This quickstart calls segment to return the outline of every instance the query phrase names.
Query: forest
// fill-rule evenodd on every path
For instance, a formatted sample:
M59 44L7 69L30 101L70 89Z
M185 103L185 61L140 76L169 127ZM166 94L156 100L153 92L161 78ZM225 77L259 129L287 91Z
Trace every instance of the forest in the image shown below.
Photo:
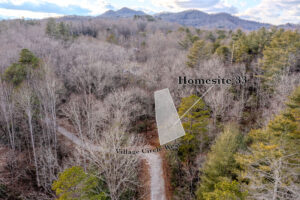
M147 17L135 17L131 19L111 19L66 17L37 20L0 20L0 200L129 200L140 199L165 200L299 200L300 191L300 33L296 30L287 30L274 27L252 31L216 29L212 30L198 29ZM247 81L242 84L232 84L216 85L181 119L186 135L169 144L179 148L151 154L147 157L119 154L114 149L142 149L159 146L155 117L154 92L168 87L179 115L183 115L211 85L203 84L178 84L178 77L193 79L231 78L236 76L245 77ZM159 158L163 174L160 178L164 193L161 197L152 198L154 175L150 163Z

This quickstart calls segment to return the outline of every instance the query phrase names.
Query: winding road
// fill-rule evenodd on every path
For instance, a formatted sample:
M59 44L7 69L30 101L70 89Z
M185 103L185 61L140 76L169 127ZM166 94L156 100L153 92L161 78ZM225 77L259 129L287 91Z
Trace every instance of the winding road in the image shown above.
M145 155L144 157L148 163L150 167L149 171L151 182L151 200L166 200L165 184L163 176L162 159L159 153L150 153Z
M142 159L146 160L149 166L150 182L151 200L166 200L165 183L163 176L163 172L162 161L161 155L158 153L146 153L144 154L140 154L142 155ZM85 149L90 150L99 151L103 152L108 150L106 150L93 144L87 143L83 141L79 138L73 133L70 132L64 128L60 126L58 126L58 133L64 136L78 146Z

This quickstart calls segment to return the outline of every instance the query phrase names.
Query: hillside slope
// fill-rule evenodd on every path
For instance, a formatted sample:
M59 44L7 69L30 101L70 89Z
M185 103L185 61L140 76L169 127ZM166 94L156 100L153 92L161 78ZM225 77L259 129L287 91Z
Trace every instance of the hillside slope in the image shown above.
M199 28L207 28L211 29L216 28L235 29L239 28L247 30L256 30L262 27L268 28L272 26L269 24L261 23L253 21L244 20L226 13L210 14L196 10L187 10L189 11L185 11L177 13L165 13L156 15L157 18L161 19L166 21L180 23L178 24L189 26L193 26Z

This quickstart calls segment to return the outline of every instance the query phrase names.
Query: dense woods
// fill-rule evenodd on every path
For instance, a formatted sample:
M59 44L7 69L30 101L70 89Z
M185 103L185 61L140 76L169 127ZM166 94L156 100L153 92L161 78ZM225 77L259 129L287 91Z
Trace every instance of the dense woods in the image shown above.
M167 152L164 156L167 165L171 199L228 200L258 199L265 200L297 200L300 195L300 64L300 35L299 31L274 28L262 28L256 31L228 30L205 30L182 26L147 17L136 17L132 19L64 18L43 20L0 20L0 169L0 199L29 199L34 200L61 199L94 199L109 200L144 199L147 194L143 188L147 187L139 176L142 165L141 157L116 154L114 148L139 148L150 143L147 133L156 131L153 92L160 89L169 88L179 114L182 115L211 85L178 85L178 76L193 78L247 77L245 84L215 85L182 120L186 135L175 142L180 144L177 151ZM77 147L60 134L58 127L65 127L84 143L85 147Z

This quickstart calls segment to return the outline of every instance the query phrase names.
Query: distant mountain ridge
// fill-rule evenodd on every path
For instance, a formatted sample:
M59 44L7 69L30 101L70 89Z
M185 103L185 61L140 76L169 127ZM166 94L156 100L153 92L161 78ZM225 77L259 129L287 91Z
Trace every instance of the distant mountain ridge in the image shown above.
M186 26L192 26L196 28L217 29L215 28L223 29L227 29L234 30L239 28L244 30L248 30L250 31L259 29L263 27L268 28L272 27L273 25L266 23L262 23L254 21L241 19L241 18L225 13L210 14L197 10L186 10L186 11L175 13L167 12L159 13L152 16L157 19L180 24ZM137 11L126 7L116 11L110 10L97 17L102 18L130 18L135 16L139 16L148 15L148 14L142 11ZM279 28L294 29L300 29L299 25L291 24L286 24L278 26Z
M231 15L227 13L209 14L206 13L201 11L195 10L188 10L183 12L175 13L164 13L155 15L157 19L158 18L166 21L179 23L179 24L187 26L192 26L198 28L206 28L210 29L217 28L232 29L230 30L239 28L247 30L256 30L262 27L264 27L268 28L272 26L271 24L263 23L241 19L237 17Z
M136 15L140 16L144 15L148 15L142 11L138 11L124 7L124 8L121 9L116 11L111 10L107 11L98 17L107 18L127 18L134 17Z

